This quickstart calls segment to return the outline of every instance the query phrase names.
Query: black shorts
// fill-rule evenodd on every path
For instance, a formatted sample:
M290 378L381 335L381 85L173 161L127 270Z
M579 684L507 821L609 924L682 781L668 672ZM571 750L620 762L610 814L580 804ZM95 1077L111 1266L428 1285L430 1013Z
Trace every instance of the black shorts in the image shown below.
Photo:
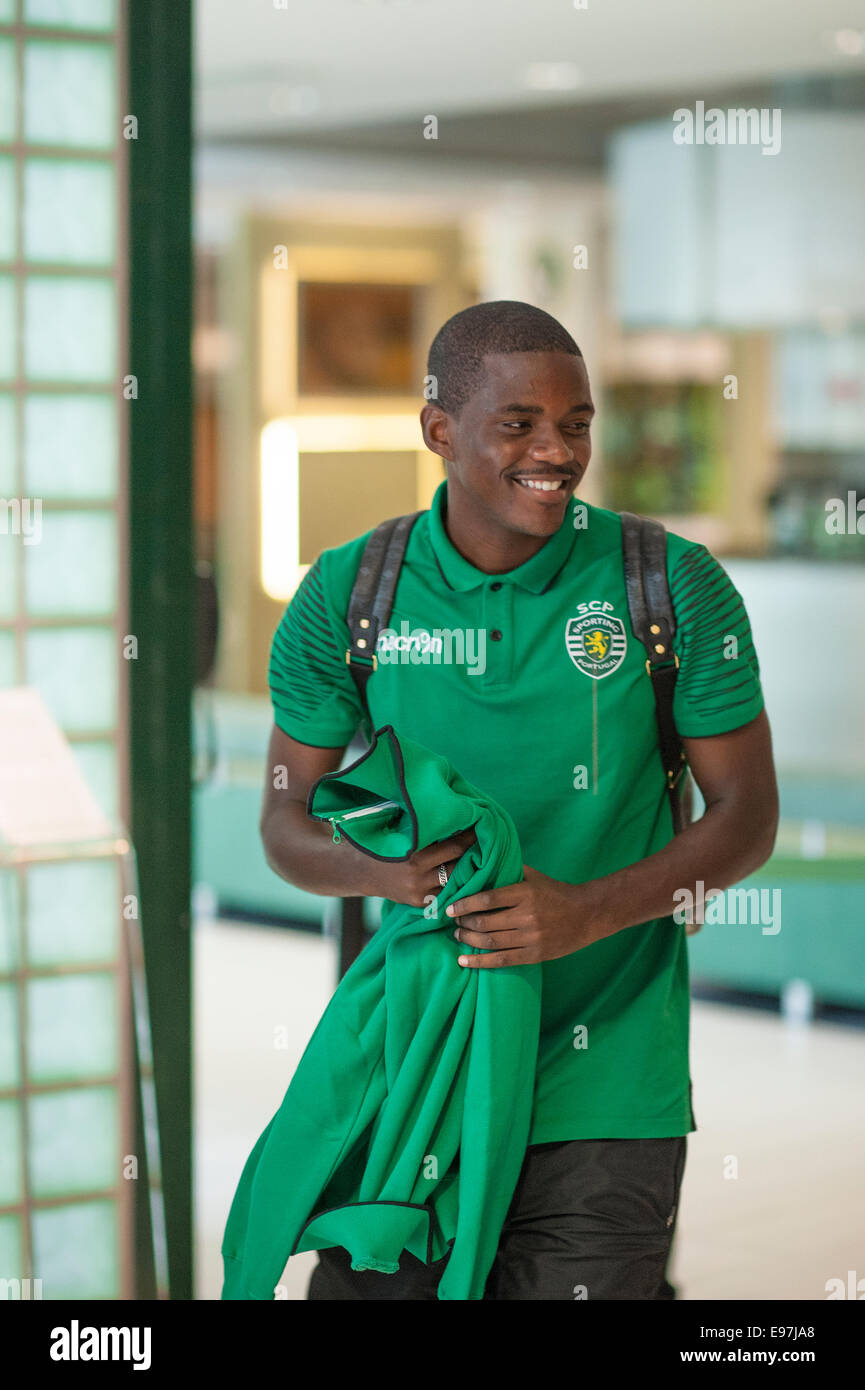
M687 1136L664 1138L576 1140L533 1145L528 1148L486 1286L484 1300L667 1300L676 1296L666 1277L686 1156ZM319 1252L319 1262L311 1275L307 1300L436 1300L436 1288L450 1254L429 1266L403 1251L397 1274L351 1270L349 1255L341 1246Z

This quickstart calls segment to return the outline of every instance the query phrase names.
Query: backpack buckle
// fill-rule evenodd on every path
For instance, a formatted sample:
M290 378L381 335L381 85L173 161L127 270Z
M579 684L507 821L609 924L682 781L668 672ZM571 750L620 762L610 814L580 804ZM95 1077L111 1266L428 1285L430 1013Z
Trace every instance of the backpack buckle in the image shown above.
M672 790L676 788L686 770L687 764L687 759L683 750L680 754L680 762L679 767L675 770L667 769L666 774L668 789Z
M371 671L375 672L377 668L377 656L375 652L368 654L355 655L355 660L359 663L364 664L371 662ZM351 648L346 649L345 658L347 664L352 664L353 654Z
M648 658L645 664L647 673L651 676L652 670L656 670L661 669L659 664L653 664ZM679 669L680 664L678 654L672 653L673 659L676 669Z

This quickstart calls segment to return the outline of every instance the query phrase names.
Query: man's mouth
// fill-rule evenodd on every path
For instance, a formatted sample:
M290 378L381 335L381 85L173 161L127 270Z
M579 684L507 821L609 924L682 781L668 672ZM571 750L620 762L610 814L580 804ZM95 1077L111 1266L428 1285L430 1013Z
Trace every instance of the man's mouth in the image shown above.
M570 492L574 479L573 475L513 475L510 480L532 494L538 501L552 503L560 501L564 496Z
M519 477L514 480L522 486L534 490L538 490L548 492L560 490L566 486L567 480L563 478L555 479L557 480L522 478Z

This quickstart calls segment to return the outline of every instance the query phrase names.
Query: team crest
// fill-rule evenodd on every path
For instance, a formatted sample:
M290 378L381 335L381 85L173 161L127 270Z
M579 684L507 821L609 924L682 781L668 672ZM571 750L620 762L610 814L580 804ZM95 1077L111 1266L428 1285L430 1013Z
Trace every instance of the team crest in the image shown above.
M627 637L622 621L602 610L611 609L612 605L595 601L590 604L577 605L581 616L569 619L566 626L566 647L571 660L580 671L596 680L601 679L618 669L624 658L627 648Z

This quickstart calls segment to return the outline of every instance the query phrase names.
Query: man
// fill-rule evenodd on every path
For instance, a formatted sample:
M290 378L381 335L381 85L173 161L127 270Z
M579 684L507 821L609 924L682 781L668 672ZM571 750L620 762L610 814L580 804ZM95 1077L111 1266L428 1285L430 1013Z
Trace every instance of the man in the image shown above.
M688 1133L695 1130L688 1059L689 999L685 926L674 918L682 889L725 888L759 867L771 854L777 825L777 795L769 734L748 620L736 589L704 547L668 536L668 571L677 621L675 718L706 812L675 839L658 750L653 696L643 648L631 634L624 584L619 514L572 500L590 461L593 406L585 363L574 340L553 317L526 303L503 301L477 305L450 318L431 344L428 370L435 394L420 415L425 445L445 461L446 480L412 530L395 595L391 628L409 639L379 638L379 662L366 687L373 728L387 723L438 753L508 810L520 835L525 864L523 881L461 901L440 929L454 933L454 970L543 962L541 1035L530 1144L487 1284L486 1299L654 1299L670 1296L664 1273L676 1218ZM324 552L305 577L274 635L269 674L274 713L268 765L287 770L266 792L260 826L269 865L308 892L373 896L424 907L472 838L471 832L419 851L405 864L378 863L306 816L310 784L337 767L364 714L345 660L348 600L367 536ZM352 1270L345 1250L321 1251L309 1299L433 1299L444 1261L427 1267L406 1252L396 1275ZM483 948L484 954L460 955L460 944Z

